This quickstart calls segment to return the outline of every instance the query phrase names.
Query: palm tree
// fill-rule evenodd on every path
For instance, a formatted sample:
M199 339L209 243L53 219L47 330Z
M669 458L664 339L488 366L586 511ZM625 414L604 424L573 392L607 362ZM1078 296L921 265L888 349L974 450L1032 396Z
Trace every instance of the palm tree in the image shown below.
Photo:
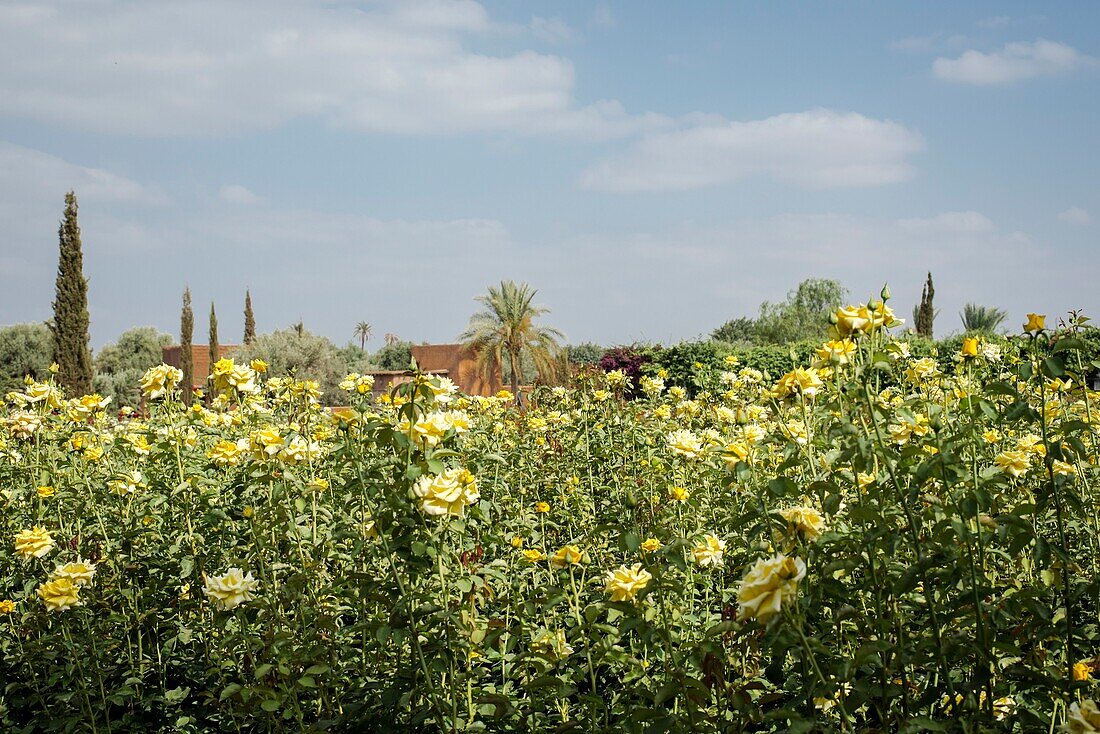
M1007 317L1007 313L1003 310L995 307L989 307L971 303L966 303L960 315L966 332L979 332L992 333L996 331Z
M372 334L372 324L361 320L356 326L354 332L354 336L360 340L361 349L365 350L365 344Z
M472 316L467 329L459 338L477 354L478 368L486 379L497 369L503 367L506 361L510 369L511 392L520 403L519 385L522 374L522 360L525 355L531 359L540 377L545 380L555 380L561 364L558 356L561 350L558 340L565 336L557 329L535 325L534 320L548 313L549 309L531 303L537 291L524 282L519 285L510 280L501 282L499 287L490 286L487 294L475 298L487 309Z
M385 343L388 347L398 343L400 340L397 334L391 332L385 334L384 337Z

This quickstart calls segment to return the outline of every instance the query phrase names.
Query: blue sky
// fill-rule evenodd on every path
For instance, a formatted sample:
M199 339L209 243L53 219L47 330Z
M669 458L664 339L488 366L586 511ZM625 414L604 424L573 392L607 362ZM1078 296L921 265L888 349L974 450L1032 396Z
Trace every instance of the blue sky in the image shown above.
M955 331L964 301L1002 306L1018 321L1032 309L1057 314L1076 307L1098 315L1096 243L1100 202L1095 172L1100 140L1100 5L1093 3L492 3L409 0L402 2L23 2L0 4L0 324L48 319L56 264L56 226L67 187L80 197L95 346L138 324L178 329L179 293L190 285L200 314L216 300L224 342L239 333L244 289L251 288L261 331L303 320L308 328L344 343L360 319L375 324L374 347L388 331L415 341L445 341L460 333L486 286L503 278L529 281L571 342L690 339L782 295L805 277L837 277L858 301L889 280L900 311L907 316L929 268L937 282L938 332Z

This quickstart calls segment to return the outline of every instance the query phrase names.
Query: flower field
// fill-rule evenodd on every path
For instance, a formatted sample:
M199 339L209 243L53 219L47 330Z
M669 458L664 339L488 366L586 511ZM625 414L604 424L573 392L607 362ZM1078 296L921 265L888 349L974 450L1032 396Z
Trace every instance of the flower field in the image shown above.
M620 371L582 373L567 387L540 387L521 410L510 396L461 396L445 378L421 377L376 400L367 377L347 376L347 408L320 408L316 383L265 374L264 364L216 363L207 405L181 401L178 371L163 365L145 374L143 414L33 381L5 398L0 463L0 717L3 731L584 731L675 732L1100 731L1092 670L1100 671L1097 496L1099 401L1083 384L1096 367L1082 357L1078 316L1050 329L1038 314L1009 340L965 339L959 354L913 358L887 304L843 308L814 361L785 375L766 375L730 361L708 389L690 393L655 370L635 383Z

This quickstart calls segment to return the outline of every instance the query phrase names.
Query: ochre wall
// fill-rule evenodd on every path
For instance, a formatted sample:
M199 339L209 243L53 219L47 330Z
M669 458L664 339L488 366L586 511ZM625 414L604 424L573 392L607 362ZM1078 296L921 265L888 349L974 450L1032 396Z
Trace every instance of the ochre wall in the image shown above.
M461 344L442 344L411 346L411 352L421 370L428 372L444 372L464 392L471 395L491 396L503 388L499 368L487 379L483 379L477 368L476 355L472 350Z

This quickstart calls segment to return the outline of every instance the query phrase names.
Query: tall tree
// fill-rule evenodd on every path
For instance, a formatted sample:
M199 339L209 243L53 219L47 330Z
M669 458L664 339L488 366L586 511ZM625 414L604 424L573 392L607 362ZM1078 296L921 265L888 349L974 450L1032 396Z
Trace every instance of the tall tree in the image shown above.
M246 290L246 295L244 309L244 325L243 344L248 345L252 344L256 338L255 323L250 294L250 291Z
M934 288L931 273L929 272L923 290L920 304L914 315L915 324L914 324L917 334L930 339L933 338L933 323L935 316L935 312L933 306Z
M92 391L93 363L89 343L89 317L87 305L87 280L83 274L83 260L76 195L72 190L66 194L64 216L59 229L59 257L56 284L56 295L53 304L53 318L49 325L52 333L54 360L59 366L58 380L71 396L80 396Z
M1007 317L1007 312L1001 309L972 303L966 303L960 315L965 331L971 332L995 333Z
M220 347L218 341L218 327L214 301L211 304L209 323L209 369L212 370L214 365L220 358Z
M490 286L487 294L474 299L484 306L485 310L472 316L467 329L459 338L477 354L478 367L486 378L505 365L509 366L511 390L520 403L519 386L522 375L523 357L528 357L543 380L555 380L561 367L559 339L565 338L557 329L535 325L534 321L550 311L545 307L533 305L532 300L537 292L526 283L517 284L512 281L502 281L499 287Z
M365 343L371 336L373 327L369 322L361 321L356 326L354 332L354 336L360 340L360 347L365 350Z
M192 348L193 337L194 317L192 309L192 300L191 293L188 286L183 295L183 303L180 326L180 368L183 373L182 389L184 404L191 405L193 396L193 388L195 384L194 373L193 346Z

